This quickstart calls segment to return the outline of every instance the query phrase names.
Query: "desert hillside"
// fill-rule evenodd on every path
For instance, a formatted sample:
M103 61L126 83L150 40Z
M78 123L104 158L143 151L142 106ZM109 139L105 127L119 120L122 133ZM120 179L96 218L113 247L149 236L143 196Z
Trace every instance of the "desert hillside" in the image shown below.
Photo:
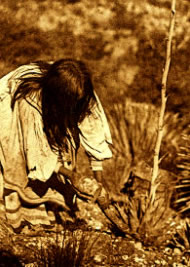
M72 57L79 58L87 62L93 74L96 88L106 105L113 102L118 102L126 96L130 97L136 102L147 102L159 105L161 80L165 57L166 41L170 15L170 1L166 0L130 0L126 1L120 0L115 1L103 0L88 1L84 0L79 1L75 0L28 0L22 1L2 0L0 10L0 23L1 27L0 36L0 52L1 56L0 67L0 77L16 66L25 63L38 60L53 60L63 57ZM190 98L190 80L189 55L190 33L190 12L188 8L189 4L188 0L180 0L177 4L175 35L173 42L172 64L168 84L168 109L178 112L188 113Z

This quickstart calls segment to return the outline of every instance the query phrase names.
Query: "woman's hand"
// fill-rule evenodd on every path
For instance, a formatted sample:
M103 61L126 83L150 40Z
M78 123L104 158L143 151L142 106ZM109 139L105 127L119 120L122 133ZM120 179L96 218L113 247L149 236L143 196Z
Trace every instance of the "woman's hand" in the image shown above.
M62 178L62 176L63 175L72 186L75 190L78 195L83 198L90 199L88 200L93 200L94 196L99 195L101 188L100 184L93 178L84 177L82 176L78 173L77 172L66 169L64 166L61 166L57 172L57 173L62 175L59 175L58 174L58 179L62 182L64 182Z
M94 176L98 183L101 184L101 190L98 196L97 197L96 201L103 210L107 208L109 206L110 202L109 195L106 190L105 187L104 181L103 178L103 172L101 171L93 171Z
M69 181L80 197L88 199L94 202L97 202L102 209L106 209L109 205L110 201L109 196L102 183L103 179L102 178L102 173L103 172L99 171L94 172L94 178L84 177L82 176L78 173L74 171L69 170L62 166L59 169L58 173L63 175Z

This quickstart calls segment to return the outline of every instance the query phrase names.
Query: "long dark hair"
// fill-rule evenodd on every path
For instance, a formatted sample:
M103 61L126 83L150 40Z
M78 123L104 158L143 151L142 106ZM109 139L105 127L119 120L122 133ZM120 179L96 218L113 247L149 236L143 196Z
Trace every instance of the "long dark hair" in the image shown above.
M75 142L76 148L79 146L79 132L78 123L82 121L86 115L90 114L91 105L95 104L95 98L91 76L84 63L78 60L68 59L62 59L51 64L40 62L36 63L42 72L36 76L31 72L32 75L23 76L20 78L21 82L14 94L12 101L12 109L17 100L25 98L36 92L40 94L42 110L42 117L44 129L50 146L53 150L57 151L61 148L68 148L67 143L71 138L71 134Z

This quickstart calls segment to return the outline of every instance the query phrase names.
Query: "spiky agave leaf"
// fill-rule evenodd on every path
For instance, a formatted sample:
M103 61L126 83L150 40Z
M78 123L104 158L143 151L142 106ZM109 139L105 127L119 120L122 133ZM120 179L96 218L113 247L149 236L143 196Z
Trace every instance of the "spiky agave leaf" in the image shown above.
M143 208L142 202L140 198L135 199L134 198L130 200L129 205L129 224L131 231L134 234L138 234L138 230L145 211Z
M119 214L121 219L122 219L123 223L125 223L128 227L128 213L127 215L128 209L128 203L122 203L122 205L120 204L119 206L119 203L115 203L115 205L114 205L117 210Z
M188 243L188 248L190 248L190 227L187 221L186 220L186 224L185 235L187 239Z
M105 215L109 220L113 227L119 231L120 232L124 234L128 234L129 230L128 225L123 219L120 213L116 207L112 204L110 204L106 209L102 209L102 210Z
M171 240L173 245L175 246L173 247L179 247L183 250L189 250L190 248L190 228L188 219L187 219L183 221L182 222L182 228L176 232L173 236L172 240Z
M180 151L178 154L178 167L180 179L179 178L178 182L175 187L174 200L172 203L173 208L185 216L189 214L190 210L190 126L188 126L188 133L184 134L181 136L183 141L184 141L183 146L180 147Z

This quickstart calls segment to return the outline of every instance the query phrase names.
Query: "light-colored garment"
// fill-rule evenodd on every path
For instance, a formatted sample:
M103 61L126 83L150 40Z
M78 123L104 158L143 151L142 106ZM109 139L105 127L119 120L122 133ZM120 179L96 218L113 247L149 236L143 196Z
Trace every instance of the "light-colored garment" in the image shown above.
M109 148L108 144L112 144L112 140L111 135L106 117L98 96L97 96L95 92L96 102L96 104L92 107L91 114L84 119L79 126L79 127L81 131L80 140L82 145L85 149L90 157L92 161L98 160L101 161L107 158L111 158L112 156L111 150Z
M39 76L40 70L36 64L31 64L22 66L3 77L0 81L0 161L3 171L1 174L5 188L11 189L15 186L24 191L28 182L28 178L35 179L45 182L51 177L59 161L57 156L51 149L49 145L43 129L40 100L38 94L16 101L13 111L11 108L11 100L13 95L19 84L19 78L23 75L27 76L27 73L32 72L32 76ZM100 163L105 159L112 156L109 146L112 142L109 127L101 104L96 94L96 103L93 107L91 114L85 118L79 126L81 132L80 137L81 144L85 149L90 158L92 169L97 170L102 168ZM70 169L75 168L75 149L74 142L70 146L69 153L62 151L62 161L67 165L68 160L72 162ZM18 199L22 196L14 192L6 197L6 208L12 210L11 205L15 206ZM18 217L26 219L26 213L25 209L23 213L11 219L11 212L8 220L16 222L15 227L18 227ZM64 203L64 197L59 194L58 197ZM44 211L44 206L42 203L41 207ZM37 222L39 223L39 219L35 217ZM1 180L0 185L3 184Z

